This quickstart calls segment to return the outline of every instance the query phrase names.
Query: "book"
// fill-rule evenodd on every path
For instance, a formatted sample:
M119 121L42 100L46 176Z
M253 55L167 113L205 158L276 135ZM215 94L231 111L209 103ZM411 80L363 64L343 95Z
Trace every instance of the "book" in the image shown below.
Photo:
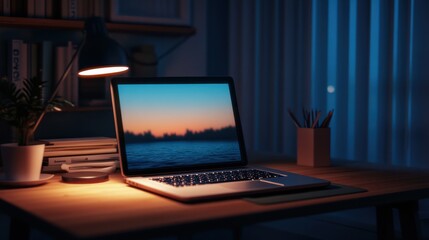
M47 173L63 173L68 171L64 170L65 169L69 169L69 172L86 171L103 171L107 170L112 171L119 168L120 166L118 159L113 161L98 161L83 163L69 163L71 164L66 163L54 165L42 165L42 172ZM104 166L99 166L99 165L103 165ZM86 165L84 166L81 165Z
M68 150L48 151L45 150L44 155L44 157L48 157L67 156L86 155L94 154L111 153L117 153L117 149L116 147L113 147L109 148L98 148L86 149Z
M45 142L48 148L52 145L68 146L72 146L93 145L99 145L112 144L117 145L116 138L108 137L87 137L85 138L69 138L49 139L40 139L39 141Z
M104 18L105 14L105 4L104 0L94 0L94 10L92 14L95 16L101 17Z
M67 84L66 90L67 89L68 100L70 100L73 104L78 105L79 95L78 89L79 91L78 82L79 84L78 75L78 61L76 58L75 61L73 61L71 69L67 77L65 84ZM71 41L69 41L67 45L66 56L66 61L65 68L66 68L72 59L73 56L77 49L77 45L75 44Z
M38 141L45 143L45 150L44 157L74 156L83 155L101 154L112 153L117 153L117 143L115 138L107 137L90 137L86 138L74 138L52 139L43 139Z
M39 64L38 68L42 79L45 83L45 87L43 89L43 99L47 100L50 98L53 86L53 76L54 76L53 72L54 68L53 66L54 62L53 57L54 51L53 46L53 42L49 41L44 41L40 44L39 59Z
M22 40L20 40L21 42L20 58L19 69L19 75L21 84L20 86L22 87L24 79L28 78L29 74L28 68L29 64L29 44L28 44Z
M69 14L68 10L69 4L69 0L59 0L60 2L60 9L61 15L60 13L61 18L66 19L68 18L68 14Z
M28 43L27 46L27 76L24 77L30 79L34 77L40 77L39 72L39 54L40 56L39 49L39 44L37 43Z
M27 51L27 44L24 43L23 40L18 39L14 39L10 41L9 55L8 53L9 59L9 71L8 69L9 74L7 75L11 76L11 80L16 84L17 88L21 88L23 83L24 78L28 77L27 76L27 55L26 57Z
M42 18L46 16L46 4L45 0L33 0L35 1L34 12L34 16L36 17L40 17Z
M35 0L27 0L27 17L34 17L35 15Z
M77 17L77 0L68 0L68 14L67 18L72 19L76 19Z
M10 1L12 0L3 0L3 16L11 16L11 3Z
M88 162L97 161L112 161L119 160L119 156L118 153L114 153L110 154L103 154L83 155L72 156L54 157L47 157L43 159L43 163L48 166L51 165L59 165L65 163L69 164L74 163Z
M56 86L59 82L65 70L66 47L64 46L57 46L55 49L55 72L54 77L53 86ZM64 98L67 99L67 95L65 89L65 84L60 84L56 95Z
M60 151L72 151L85 150L97 148L97 149L112 148L118 146L115 144L108 144L102 145L95 144L91 145L85 145L67 146L49 145L45 147L45 152Z

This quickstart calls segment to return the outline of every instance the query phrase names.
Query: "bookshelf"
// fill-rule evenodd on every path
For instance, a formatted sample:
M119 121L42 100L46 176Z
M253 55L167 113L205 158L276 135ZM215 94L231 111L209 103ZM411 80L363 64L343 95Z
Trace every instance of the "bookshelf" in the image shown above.
M47 18L27 17L5 16L0 16L0 29L10 29L17 32L30 30L31 31L43 30L52 31L82 31L84 28L84 20L80 19L55 19ZM146 35L164 37L186 37L194 35L196 33L196 29L192 26L170 25L134 23L122 23L106 22L106 26L110 34L111 33L122 33L132 35ZM99 106L87 106L79 104L73 108L68 107L63 110L68 111L78 111L99 110L103 111L110 108L112 106L103 104ZM2 76L10 74L6 68L0 71ZM75 103L77 102L75 100L69 96L64 96L68 99ZM52 40L53 45L58 44L58 41ZM100 88L98 92L105 92L105 89ZM55 79L59 76L51 76L50 78ZM78 93L78 99L81 98L80 93ZM52 72L54 69L50 69Z
M17 17L12 17L0 16L0 27L15 28L21 28L63 30L82 30L84 26L84 21L80 20L55 19L39 18ZM159 25L144 24L118 23L107 22L106 25L110 33L111 32L116 32L142 34L146 34L170 36L189 36L196 33L195 27L185 26Z

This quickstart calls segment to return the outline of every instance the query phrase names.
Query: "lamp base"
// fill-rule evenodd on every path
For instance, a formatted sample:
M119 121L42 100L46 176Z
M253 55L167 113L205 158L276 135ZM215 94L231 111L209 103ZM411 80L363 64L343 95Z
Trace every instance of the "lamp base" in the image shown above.
M66 183L95 183L104 182L108 180L109 180L109 175L105 173L101 172L75 172L71 173L66 173L62 175L62 181Z

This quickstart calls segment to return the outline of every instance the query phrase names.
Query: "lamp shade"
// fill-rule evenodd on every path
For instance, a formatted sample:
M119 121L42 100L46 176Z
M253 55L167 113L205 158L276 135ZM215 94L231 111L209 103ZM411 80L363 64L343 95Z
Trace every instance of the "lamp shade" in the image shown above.
M86 36L85 42L79 56L79 76L83 78L111 76L117 74L128 71L129 67L128 66L127 56L125 52L118 43L109 37L103 20L97 16L86 20L85 24Z

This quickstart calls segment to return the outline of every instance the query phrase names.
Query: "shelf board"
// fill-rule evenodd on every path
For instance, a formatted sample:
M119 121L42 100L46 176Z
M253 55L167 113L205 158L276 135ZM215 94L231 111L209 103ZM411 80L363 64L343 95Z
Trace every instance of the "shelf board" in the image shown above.
M37 18L15 17L10 17L0 16L0 27L24 28L51 29L76 30L82 30L84 26L84 21L82 20L49 19L45 18ZM188 26L162 25L139 24L123 23L118 23L106 22L107 29L111 32L142 33L148 33L154 35L177 35L175 36L184 35L192 35L196 32L195 28Z
M61 111L52 111L49 113L53 113L70 112L78 112L97 111L113 111L112 106L110 105L104 105L100 106L83 106L67 107L63 107Z

